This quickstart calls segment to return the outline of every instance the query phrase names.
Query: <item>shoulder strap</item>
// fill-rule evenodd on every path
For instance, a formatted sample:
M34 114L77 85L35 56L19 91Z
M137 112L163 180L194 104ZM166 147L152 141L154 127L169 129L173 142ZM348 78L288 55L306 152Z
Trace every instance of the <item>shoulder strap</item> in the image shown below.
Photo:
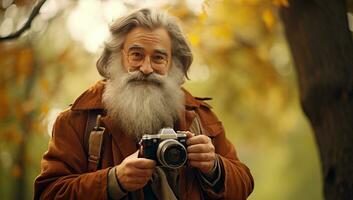
M97 116L101 113L100 112L99 110L88 110L87 113L87 118L86 123L84 136L83 141L84 147L86 154L88 154L89 148L89 139L90 133L93 129L95 125Z
M90 172L95 171L98 169L99 165L102 147L103 143L104 127L101 127L99 123L100 114L102 114L102 110L89 110L87 116L86 126L84 136L84 145L85 151L87 155L88 165L88 171Z

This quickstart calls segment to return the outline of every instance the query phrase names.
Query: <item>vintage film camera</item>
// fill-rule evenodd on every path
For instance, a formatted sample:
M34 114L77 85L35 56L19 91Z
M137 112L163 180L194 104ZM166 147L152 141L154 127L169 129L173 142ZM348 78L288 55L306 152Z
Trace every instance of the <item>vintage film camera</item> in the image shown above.
M147 134L143 135L140 141L140 146L142 146L142 150L141 155L144 158L155 160L157 162L157 166L162 166L174 169L178 168L186 164L187 158L186 132L180 131L175 132L172 128L162 128L158 134Z

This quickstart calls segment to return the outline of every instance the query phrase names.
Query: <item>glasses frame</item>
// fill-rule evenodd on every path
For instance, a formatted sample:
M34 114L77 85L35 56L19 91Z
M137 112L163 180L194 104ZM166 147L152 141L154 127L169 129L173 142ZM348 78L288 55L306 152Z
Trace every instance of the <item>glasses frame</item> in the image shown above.
M131 61L130 57L129 59L129 55L128 53L130 52L126 52L123 48L122 50L123 54L127 57L127 60L130 65L134 68L136 68L142 65L145 61L146 57L149 57L149 61L150 65L153 69L162 69L167 68L169 61L168 63L168 58L169 58L167 54L166 57L166 62L163 66L159 66L155 67L156 63L153 62L151 58L151 56L146 56L144 53L144 56L142 60L137 64L135 63L136 64L132 63L137 61ZM163 65L161 64L156 64L159 65Z

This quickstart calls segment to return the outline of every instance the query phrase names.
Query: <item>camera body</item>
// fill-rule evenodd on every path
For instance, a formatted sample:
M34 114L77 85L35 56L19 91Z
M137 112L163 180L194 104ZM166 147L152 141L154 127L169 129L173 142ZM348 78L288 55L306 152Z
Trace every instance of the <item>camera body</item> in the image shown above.
M172 128L162 128L158 134L147 134L143 135L140 141L140 146L142 146L142 150L141 154L143 158L151 159L156 161L157 166L162 166L175 169L184 166L187 160L186 132L180 131L175 132Z

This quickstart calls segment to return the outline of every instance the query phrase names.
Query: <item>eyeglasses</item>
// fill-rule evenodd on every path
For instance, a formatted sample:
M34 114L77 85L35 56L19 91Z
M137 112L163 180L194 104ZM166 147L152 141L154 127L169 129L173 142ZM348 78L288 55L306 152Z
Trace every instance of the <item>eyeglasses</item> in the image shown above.
M143 50L137 49L133 49L126 52L123 49L122 51L127 57L128 63L133 67L138 67L142 65L146 58L146 56ZM162 69L167 67L168 61L168 56L164 54L160 53L154 53L153 55L149 56L150 60L151 67L155 69Z

